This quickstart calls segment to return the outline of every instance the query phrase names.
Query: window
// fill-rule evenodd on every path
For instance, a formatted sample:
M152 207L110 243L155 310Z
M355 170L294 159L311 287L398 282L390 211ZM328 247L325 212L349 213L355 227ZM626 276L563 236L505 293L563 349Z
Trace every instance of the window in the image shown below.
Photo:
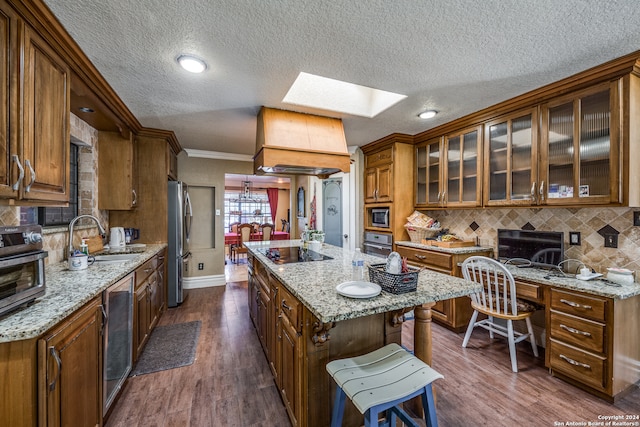
M224 228L225 232L229 232L229 225L236 222L247 223L255 222L261 224L271 222L271 211L266 191L262 190L257 190L253 192L247 197L241 194L239 195L238 191L226 190L225 193L224 210L225 214L224 219Z
M70 182L69 207L41 207L37 208L37 223L43 226L49 226L68 225L74 217L78 215L78 193L79 184L78 180L79 176L79 148L76 144L71 144L70 153Z

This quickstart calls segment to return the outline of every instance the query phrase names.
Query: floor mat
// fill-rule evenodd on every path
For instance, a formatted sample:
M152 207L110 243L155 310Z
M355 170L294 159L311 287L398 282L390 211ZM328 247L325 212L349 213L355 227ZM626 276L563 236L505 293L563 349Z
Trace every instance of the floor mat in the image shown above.
M191 365L194 361L201 325L200 321L190 322L156 327L150 336L149 340L130 375L134 376Z

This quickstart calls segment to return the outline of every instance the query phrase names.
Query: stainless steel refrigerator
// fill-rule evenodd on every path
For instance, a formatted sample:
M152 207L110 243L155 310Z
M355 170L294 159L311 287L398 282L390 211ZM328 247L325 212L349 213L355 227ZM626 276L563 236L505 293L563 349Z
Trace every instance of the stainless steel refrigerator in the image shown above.
M189 240L193 215L187 184L177 181L169 181L168 186L168 305L170 307L175 307L183 302L183 275L187 268L190 256L189 247Z

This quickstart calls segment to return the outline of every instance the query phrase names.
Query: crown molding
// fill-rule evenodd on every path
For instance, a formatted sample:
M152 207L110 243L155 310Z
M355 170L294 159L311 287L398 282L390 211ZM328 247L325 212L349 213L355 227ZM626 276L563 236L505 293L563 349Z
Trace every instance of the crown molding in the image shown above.
M253 155L230 153L213 151L192 149L184 149L188 156L194 158L203 158L212 159L227 160L236 161L253 162Z

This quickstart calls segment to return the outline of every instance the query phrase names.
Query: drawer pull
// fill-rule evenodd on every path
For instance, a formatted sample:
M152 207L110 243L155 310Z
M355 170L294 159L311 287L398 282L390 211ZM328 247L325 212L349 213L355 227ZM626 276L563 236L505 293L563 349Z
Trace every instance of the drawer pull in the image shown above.
M283 299L281 303L281 306L286 309L290 311L292 311L292 308L286 304L285 300Z
M567 362L572 365L582 367L588 369L592 368L591 367L590 365L583 363L579 362L568 357L562 354L560 354L559 357Z
M572 307L578 308L591 309L592 309L592 306L588 305L584 305L571 301L564 299L560 299L560 303L561 302Z
M560 324L560 328L561 328L571 333L588 337L592 336L591 335L591 333L585 331L581 331L577 329L570 327L567 326L563 324Z
M421 255L415 254L415 257L419 259L426 259L426 256L425 255Z

